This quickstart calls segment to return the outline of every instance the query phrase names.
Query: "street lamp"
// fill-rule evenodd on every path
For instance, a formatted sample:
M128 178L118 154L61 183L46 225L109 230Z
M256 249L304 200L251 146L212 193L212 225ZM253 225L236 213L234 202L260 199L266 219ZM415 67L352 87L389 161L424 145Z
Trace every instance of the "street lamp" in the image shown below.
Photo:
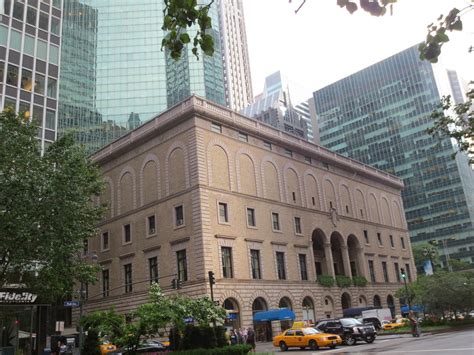
M403 267L402 269L401 267L400 272L401 276L404 282L406 297L406 301L408 304L409 310L408 308L409 312L411 308L411 305L409 293L407 285L407 275Z
M83 316L83 305L85 301L85 284L83 280L81 280L80 285L80 291L79 312L79 351L82 352L82 350L84 339L84 328L81 321ZM91 254L85 254L83 257L84 260L90 259L93 263L97 263L98 259L98 255L94 252Z

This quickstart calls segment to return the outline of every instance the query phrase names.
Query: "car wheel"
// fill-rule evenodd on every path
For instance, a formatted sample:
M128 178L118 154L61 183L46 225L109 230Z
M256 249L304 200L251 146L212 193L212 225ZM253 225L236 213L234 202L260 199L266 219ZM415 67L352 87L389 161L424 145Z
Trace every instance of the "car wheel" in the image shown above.
M316 341L314 340L310 340L308 346L309 344L310 349L312 350L316 350L318 349L318 345Z
M279 344L279 346L282 352L283 351L287 351L288 349L288 347L284 341L281 341Z
M373 343L375 339L375 336L368 336L365 338L365 342L368 343Z
M330 349L335 349L336 347L336 345L332 345L331 344Z
M345 344L351 346L356 344L356 341L355 337L351 336L352 335L348 335L344 337L344 340Z
M300 347L301 350L305 350L306 347L302 346L304 347Z

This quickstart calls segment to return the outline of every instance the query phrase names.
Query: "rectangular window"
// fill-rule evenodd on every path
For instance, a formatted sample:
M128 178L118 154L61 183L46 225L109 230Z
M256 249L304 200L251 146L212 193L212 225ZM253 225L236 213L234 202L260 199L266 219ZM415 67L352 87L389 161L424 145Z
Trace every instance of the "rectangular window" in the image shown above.
M316 274L317 276L322 275L322 266L321 262L315 262Z
M212 122L211 126L211 130L216 133L222 133L222 126L219 124Z
M51 17L51 33L58 36L60 35L59 28L60 30L60 20L54 17Z
M181 205L175 207L175 226L179 226L184 225L184 213L183 206Z
M232 278L233 276L232 261L232 248L228 247L223 247L221 248L222 264L222 274L224 278Z
M127 224L123 226L123 241L126 245L126 243L131 243L132 239L131 230L131 225L129 224Z
M22 69L21 88L22 89L26 91L31 92L33 87L32 73L31 71L24 68Z
M39 28L43 30L48 31L49 23L49 18L48 14L44 13L45 12L40 12L39 19Z
M311 164L312 160L311 157L305 156L305 162L309 164Z
M17 86L18 84L18 75L19 77L18 67L14 66L15 65L8 64L7 76L6 80L7 84L14 86Z
M260 251L258 250L254 249L250 250L251 261L252 277L254 279L261 279L261 274L260 255Z
M401 241L402 249L405 249L405 242L404 237L401 237L400 239Z
M289 157L292 157L293 155L292 151L286 148L284 148L284 154Z
M387 266L387 262L383 261L382 263L382 267L384 279L384 280L387 284L389 281Z
M296 234L302 234L301 222L301 218L299 217L294 217L294 221L295 231Z
M104 269L106 270L102 270L102 289L103 297L108 297L109 295L110 282L109 271L108 269Z
M390 243L392 248L394 248L395 247L393 237L392 235L389 235Z
M373 260L369 260L368 263L369 267L369 271L372 284L373 283L377 282L376 281L375 273L374 264Z
M366 230L363 231L364 235L365 243L368 244L369 244L369 242L368 231Z
M248 142L248 135L242 132L239 132L239 140L244 142Z
M10 48L19 51L21 51L21 44L22 36L21 32L14 30L12 30L10 36Z
M315 206L315 197L311 197L312 201L312 205Z
M377 239L380 246L384 245L383 244L381 236L381 233L377 233Z
M304 254L299 254L299 260L300 270L301 280L308 280L307 266L306 259L306 255Z
M351 276L353 277L357 276L357 271L356 262L354 261L350 261Z
M278 279L283 280L287 279L286 278L285 263L284 252L276 252L277 269L277 273Z
M47 42L40 40L38 40L37 43L36 51L37 55L38 58L44 61L46 61L47 57L47 49L48 47Z
M44 95L45 91L45 78L43 75L36 73L35 76L35 93L39 94Z
M182 281L187 281L187 261L186 250L184 249L176 252L177 259L177 263L178 279Z
M55 125L56 121L55 116L55 112L48 109L46 111L46 115L45 128L53 130L55 129Z
M411 282L412 281L410 269L410 265L409 264L405 264L405 268L407 276L408 282Z
M277 213L272 213L272 226L273 230L278 231L280 230L279 214Z
M47 96L52 98L56 98L57 94L57 80L50 77L48 79L47 92Z
M222 223L228 223L228 208L227 203L223 203L221 201L218 205L219 209L219 222Z
M148 235L152 235L156 233L156 224L155 215L154 215L147 217L147 221Z
M148 259L149 270L149 274L150 284L154 282L158 282L159 275L158 274L158 258L159 257L155 256Z
M54 45L50 45L49 60L50 63L57 65L59 64L59 47L58 47Z
M247 225L251 227L256 227L255 209L251 208L247 208Z
M398 283L399 282L401 281L400 271L399 267L399 263L395 262L394 265L395 272Z
M109 248L109 234L108 232L104 232L103 234L102 232L102 250L108 250Z
M264 141L263 144L266 149L271 150L272 150L272 143L268 142L269 141Z
M36 9L32 7L28 7L27 9L27 13L26 22L31 25L34 26L36 26L36 17L37 13Z
M133 288L132 281L132 265L131 263L129 264L124 265L125 292L125 293L129 293L132 292Z
M23 21L24 8L24 4L20 2L16 1L14 2L13 13L13 17L21 21Z

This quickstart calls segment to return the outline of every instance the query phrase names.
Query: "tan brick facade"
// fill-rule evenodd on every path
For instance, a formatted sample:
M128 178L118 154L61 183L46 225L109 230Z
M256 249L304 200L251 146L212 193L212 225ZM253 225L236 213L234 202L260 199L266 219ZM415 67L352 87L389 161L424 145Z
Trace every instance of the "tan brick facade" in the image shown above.
M90 288L86 311L113 307L120 312L127 312L146 300L149 285L151 258L157 257L160 283L167 292L178 292L170 288L171 281L178 272L178 251L185 250L186 258L179 267L182 279L186 267L186 279L180 292L192 295L210 294L207 273L211 270L216 274L215 299L238 310L240 326L252 326L252 308L277 308L283 305L291 307L299 319L342 315L341 297L345 298L345 306L356 307L373 304L376 295L384 307L400 286L395 267L409 267L412 276L416 278L400 193L404 185L398 178L336 154L324 148L293 137L197 97L193 96L96 153L93 158L100 164L107 185L100 203L108 203L107 217L100 226L100 235L90 241L89 249L97 252L103 269L109 270L109 296L102 298L102 280ZM329 275L341 274L365 276L370 282L366 287L323 287L316 282L318 272ZM125 267L131 263L132 292L125 293ZM376 282L371 282L369 263L373 265ZM124 226L128 223L131 231L128 243ZM108 243L104 239L103 233L108 233Z

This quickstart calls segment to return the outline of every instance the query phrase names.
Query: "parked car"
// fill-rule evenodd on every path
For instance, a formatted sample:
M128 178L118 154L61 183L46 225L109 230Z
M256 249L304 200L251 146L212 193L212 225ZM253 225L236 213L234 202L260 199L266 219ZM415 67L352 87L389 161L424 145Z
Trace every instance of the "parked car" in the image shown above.
M116 351L117 349L116 345L113 344L107 341L104 341L99 347L101 355L112 353Z
M340 319L332 320L330 319L322 321L317 324L316 328L326 333L335 334L339 335L342 339L345 344L350 345L355 345L358 340L363 340L368 343L371 343L375 340L377 333L373 325L365 325L357 319L351 318L342 318Z
M278 335L273 338L273 345L280 348L282 351L286 351L290 347L298 347L302 349L308 347L312 350L316 350L320 347L325 347L334 348L342 343L342 339L337 335L324 333L317 329L309 327L304 328L291 328Z
M383 330L390 330L400 328L409 324L409 320L406 318L397 318L399 319L395 319L388 323L383 325Z

